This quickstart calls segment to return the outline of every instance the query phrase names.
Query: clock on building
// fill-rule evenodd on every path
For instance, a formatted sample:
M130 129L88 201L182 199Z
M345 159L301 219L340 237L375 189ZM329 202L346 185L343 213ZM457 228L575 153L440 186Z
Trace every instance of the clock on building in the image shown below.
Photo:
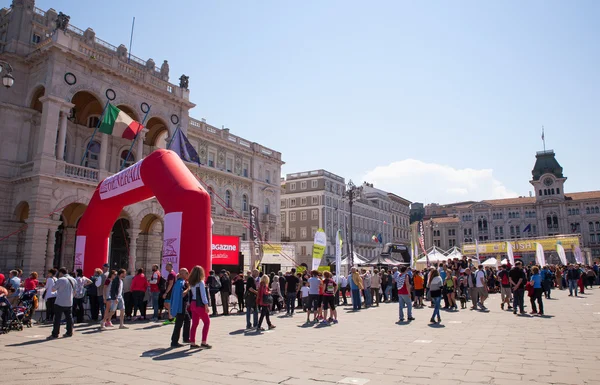
M544 179L543 183L547 186L551 186L553 183L553 179L549 177L548 177Z

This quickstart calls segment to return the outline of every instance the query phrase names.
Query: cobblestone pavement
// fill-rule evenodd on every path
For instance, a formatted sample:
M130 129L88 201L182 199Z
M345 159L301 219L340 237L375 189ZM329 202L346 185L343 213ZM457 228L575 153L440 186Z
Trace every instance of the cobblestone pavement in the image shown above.
M579 298L569 298L566 292L553 291L554 300L545 301L545 317L516 316L500 309L499 295L493 295L486 303L490 312L472 311L442 312L442 326L429 326L431 308L415 310L416 321L409 324L398 324L398 304L383 304L379 307L354 313L341 306L339 325L306 328L304 313L290 318L274 317L277 329L260 334L243 332L245 317L235 316L213 318L208 342L214 346L212 350L169 349L172 327L149 323L132 324L130 329L99 332L97 325L86 324L78 326L73 338L45 341L51 329L43 325L0 336L1 355L0 368L2 383L11 384L191 384L278 384L291 385L320 384L441 384L478 383L501 385L536 384L599 384L600 329L592 325L600 319L600 290L596 289Z

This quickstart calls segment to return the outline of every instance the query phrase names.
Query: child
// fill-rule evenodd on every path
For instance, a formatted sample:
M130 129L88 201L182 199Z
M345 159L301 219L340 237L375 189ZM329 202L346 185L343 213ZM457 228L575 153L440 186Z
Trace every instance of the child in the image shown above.
M303 282L303 286L301 289L302 302L303 310L306 312L308 308L309 294L309 289L308 282L306 281Z

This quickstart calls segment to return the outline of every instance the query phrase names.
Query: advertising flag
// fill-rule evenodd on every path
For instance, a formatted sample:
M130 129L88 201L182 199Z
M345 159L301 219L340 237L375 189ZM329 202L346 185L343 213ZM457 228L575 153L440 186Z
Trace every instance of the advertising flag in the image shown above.
M556 246L556 249L562 264L565 265L569 264L567 262L566 254L564 248L560 242L558 242Z
M251 205L250 208L250 239L251 243L250 252L251 256L250 263L250 269L256 269L260 263L262 259L263 253L262 241L260 232L259 221L259 208Z
M506 242L506 246L507 250L506 249L508 259L511 265L514 266L515 261L514 260L514 255L512 246L511 242Z
M336 280L337 280L336 284L339 286L340 275L341 271L341 267L342 245L342 241L341 232L339 229L336 234L335 252L336 270Z
M584 261L581 250L579 246L576 246L574 250L574 256L577 264L582 264L584 263Z
M317 270L320 264L326 248L326 235L323 229L319 228L315 234L314 238L314 242L312 250L313 258L312 266L312 270Z
M543 248L541 243L536 243L536 260L541 267L545 266L545 257Z

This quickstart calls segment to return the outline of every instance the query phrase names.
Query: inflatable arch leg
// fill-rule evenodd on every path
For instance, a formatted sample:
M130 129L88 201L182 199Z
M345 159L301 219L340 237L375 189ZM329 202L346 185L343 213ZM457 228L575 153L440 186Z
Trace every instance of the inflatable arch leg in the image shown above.
M75 268L81 268L88 277L92 275L95 269L108 262L109 242L110 232L122 209L126 206L151 198L155 196L164 209L164 236L162 257L163 273L167 262L171 262L175 272L184 267L190 269L195 265L200 265L207 271L211 269L211 221L210 196L202 187L177 154L172 151L160 149L126 169L104 180L98 185L77 229Z

